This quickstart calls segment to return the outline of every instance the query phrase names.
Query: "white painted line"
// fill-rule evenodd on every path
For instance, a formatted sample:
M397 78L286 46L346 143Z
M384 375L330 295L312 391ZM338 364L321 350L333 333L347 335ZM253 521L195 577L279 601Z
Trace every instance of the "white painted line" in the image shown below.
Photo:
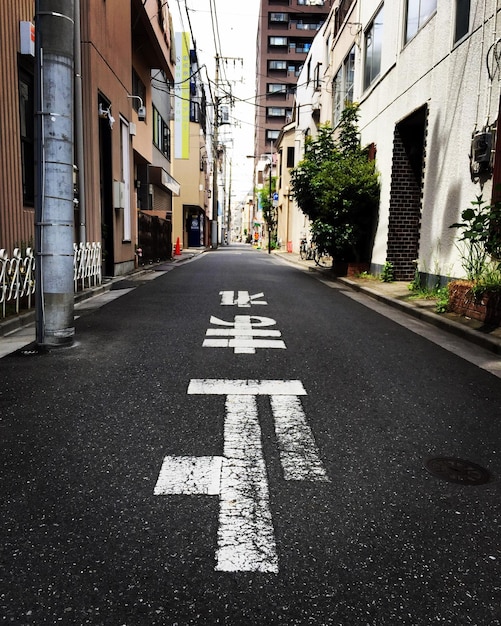
M227 337L234 337L234 339L205 339L203 343L203 347L219 348L233 348L235 353L243 353L254 354L257 349L286 349L285 343L281 340L256 339L255 337L280 337L281 333L276 330L272 330L265 328L276 324L275 320L266 317L243 315L236 315L233 322L230 322L211 316L210 323L225 328L208 329L206 332L206 337L220 336Z
M244 353L255 354L256 349L286 349L285 343L281 340L268 340L235 338L237 339L205 339L202 345L203 347L222 348L233 348L235 353Z
M268 395L272 396L281 395L296 396L303 395L307 395L305 390L301 381L297 380L264 380L242 379L231 380L211 379L192 379L189 384L187 393L197 395Z
M259 425L256 398L248 395L229 395L226 400L226 414L224 440L224 457L222 472L220 494L220 511L218 535L218 546L216 554L216 571L239 571L278 572L278 559L271 513L266 469L262 451L261 438L261 430Z
M281 463L285 480L299 480L323 482L329 482L328 476L320 458L318 449L299 398L298 396L272 395L270 400L275 423L275 427Z
M222 457L217 456L195 457L169 456L164 458L154 491L154 495L218 495L220 491L221 470L223 461Z
M280 331L276 330L253 329L252 327L246 327L242 328L227 328L229 329L220 328L208 329L206 332L206 336L240 337L280 337L281 335Z
M235 298L235 291L223 291L219 292L221 299L221 306L236 306L240 308L248 308L252 305L267 305L266 301L257 299L264 297L264 293L262 292L253 295L249 295L249 291L237 291L237 297Z

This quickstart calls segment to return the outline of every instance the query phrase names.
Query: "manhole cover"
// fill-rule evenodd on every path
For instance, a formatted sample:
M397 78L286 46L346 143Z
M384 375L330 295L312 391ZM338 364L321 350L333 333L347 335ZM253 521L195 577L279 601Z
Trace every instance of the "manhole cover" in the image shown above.
M443 457L441 458L433 458L426 461L424 466L427 471L436 476L450 482L468 485L479 485L488 482L490 476L488 471L482 467L470 461L456 458Z

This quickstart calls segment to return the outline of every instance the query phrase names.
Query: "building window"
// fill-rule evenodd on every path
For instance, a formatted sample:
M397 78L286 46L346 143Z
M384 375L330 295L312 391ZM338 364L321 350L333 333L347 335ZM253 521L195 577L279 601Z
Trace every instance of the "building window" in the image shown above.
M286 113L286 109L284 108L272 107L268 107L267 110L267 116L270 117L285 117Z
M407 0L406 34L405 38L405 42L408 42L429 19L436 12L437 0Z
M171 141L169 125L163 119L157 109L153 106L153 143L157 149L161 151L164 156L170 161L171 153Z
M313 80L314 84L314 90L318 91L319 90L321 89L321 75L320 77L322 63L317 63L314 70L314 76Z
M454 43L456 43L460 40L469 32L470 26L470 0L456 0L455 30L454 35Z
M267 131L266 129L266 143L273 142L273 143L278 139L280 132L281 131L277 130L272 130L268 129Z
M271 70L279 70L283 71L287 70L287 61L283 60L270 60L268 63L268 69Z
M267 90L269 94L286 94L287 92L287 85L283 84L275 84L269 83L267 86Z
M279 13L271 12L269 18L270 22L275 22L273 23L282 22L288 22L289 18L289 17L288 13Z
M145 85L138 76L137 72L133 68L132 73L132 95L141 97L143 106L146 106L146 89ZM136 113L141 105L138 98L132 98L132 106Z
M34 80L33 75L20 67L19 72L18 86L19 92L21 156L22 181L23 193L23 200L25 205L34 205L35 189L34 191L35 182L34 161L35 163L34 151L35 147L34 140Z
M269 45L275 47L285 47L288 45L288 41L287 37L282 37L272 36L270 37L269 38Z
M365 55L364 88L366 88L376 79L380 72L381 68L382 39L383 23L383 8L382 6L375 18L365 33Z
M293 168L295 164L294 157L294 147L287 147L287 159L286 164L287 168Z
M348 54L336 75L333 82L333 126L337 126L340 120L341 114L345 107L353 102L354 90L355 47Z

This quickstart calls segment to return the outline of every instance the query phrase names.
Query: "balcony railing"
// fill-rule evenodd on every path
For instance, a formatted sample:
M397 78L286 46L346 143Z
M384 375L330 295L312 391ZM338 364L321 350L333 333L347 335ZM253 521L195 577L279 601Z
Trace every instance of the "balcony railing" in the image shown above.
M27 248L24 254L17 247L10 257L5 249L0 249L0 295L1 317L5 318L8 314L19 314L21 308L31 309L36 287L35 274L35 255L32 248ZM75 292L100 285L102 281L102 274L101 267L102 263L100 242L74 244L74 288Z

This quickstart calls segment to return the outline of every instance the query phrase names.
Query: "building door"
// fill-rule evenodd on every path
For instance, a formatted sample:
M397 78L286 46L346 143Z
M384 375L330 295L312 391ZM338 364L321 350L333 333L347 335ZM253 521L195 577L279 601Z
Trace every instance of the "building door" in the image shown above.
M107 116L99 118L99 147L100 169L100 192L101 214L102 243L104 274L108 276L114 276L114 225L113 202L112 169L112 142L110 122ZM100 101L104 110L108 109L109 104L103 101Z
M387 261L393 264L396 280L413 280L415 271L414 261L418 258L419 251L424 163L425 134L427 118L427 107L424 106L396 125L394 133L393 156L390 195L387 252Z

